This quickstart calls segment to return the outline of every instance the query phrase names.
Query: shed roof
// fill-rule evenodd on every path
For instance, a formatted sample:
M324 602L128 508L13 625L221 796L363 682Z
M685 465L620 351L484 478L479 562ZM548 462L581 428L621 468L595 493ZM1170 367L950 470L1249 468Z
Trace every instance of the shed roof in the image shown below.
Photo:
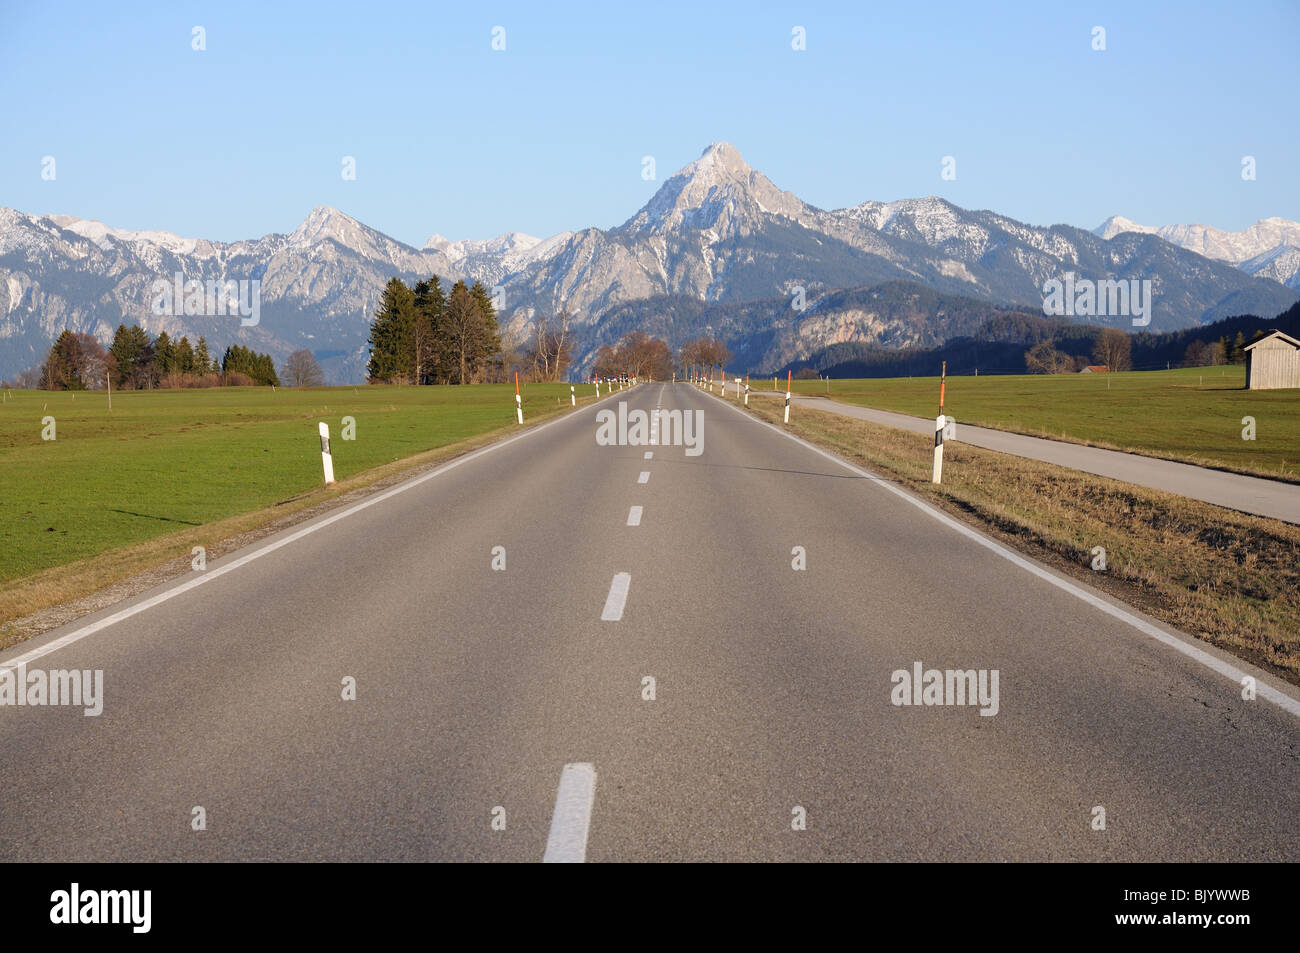
M1294 347L1300 349L1300 341L1285 334L1277 330L1273 330L1271 333L1245 346L1244 350L1250 350L1258 345L1270 340L1277 338L1282 340Z

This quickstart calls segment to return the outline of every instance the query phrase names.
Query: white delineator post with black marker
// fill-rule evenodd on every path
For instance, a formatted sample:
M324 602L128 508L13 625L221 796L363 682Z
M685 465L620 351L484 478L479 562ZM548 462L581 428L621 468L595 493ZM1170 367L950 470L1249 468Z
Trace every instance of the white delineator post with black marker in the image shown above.
M517 420L519 424L523 424L521 397L519 387L519 375L516 370L516 400Z
M318 429L320 438L324 477L325 486L332 485L335 481L330 444L329 425L324 422L319 422Z
M576 407L576 395L575 386L571 384L571 405Z
M747 374L745 379L744 392L744 404L747 408L749 397L750 387Z
M792 370L788 370L787 392L785 398L784 422L788 424L790 412L790 408L792 392Z
M946 361L943 361L941 373L940 412L936 419L936 423L932 477L932 483L937 484L941 483L943 452L944 431L946 420L943 410L946 381Z

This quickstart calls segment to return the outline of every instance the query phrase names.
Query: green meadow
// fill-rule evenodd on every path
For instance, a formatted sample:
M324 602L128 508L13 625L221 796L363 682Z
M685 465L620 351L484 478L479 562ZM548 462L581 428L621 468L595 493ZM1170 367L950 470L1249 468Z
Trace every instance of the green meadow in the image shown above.
M371 386L298 389L251 387L113 393L111 412L104 392L10 391L0 399L0 583L288 500L323 486L318 423L329 423L336 479L342 481L371 468L515 424L514 388L512 384L459 387L401 387ZM569 384L524 384L524 417L569 406ZM355 440L341 439L344 416L355 419ZM55 440L41 439L45 417L54 417Z
M1300 480L1300 390L1246 391L1244 366L1228 366L1107 374L962 376L947 378L944 411L962 423L1112 448L1293 481ZM795 393L826 395L843 402L931 418L939 413L939 378L910 378L795 381ZM1255 418L1255 440L1243 439L1245 417ZM751 387L770 389L772 378L751 380ZM778 381L778 390L784 392L785 381Z

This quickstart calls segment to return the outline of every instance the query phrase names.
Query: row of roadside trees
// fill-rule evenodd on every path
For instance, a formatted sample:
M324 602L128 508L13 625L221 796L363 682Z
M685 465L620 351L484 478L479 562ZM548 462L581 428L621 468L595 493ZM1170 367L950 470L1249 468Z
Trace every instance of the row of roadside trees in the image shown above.
M692 378L704 375L712 369L723 369L732 355L719 337L701 337L681 345L679 352L679 364L685 371L687 376Z
M626 334L614 345L603 345L596 353L592 368L593 374L603 378L612 377L635 377L639 379L665 380L672 376L674 368L672 351L666 343L639 330L635 330Z

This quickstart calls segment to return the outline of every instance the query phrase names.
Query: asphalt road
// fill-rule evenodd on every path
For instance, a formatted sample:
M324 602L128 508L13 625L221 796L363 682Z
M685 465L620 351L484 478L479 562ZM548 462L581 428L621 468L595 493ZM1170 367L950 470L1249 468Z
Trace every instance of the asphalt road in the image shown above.
M0 665L104 671L103 714L87 718L78 707L0 707L0 860L542 860L585 856L588 861L753 860L1300 860L1300 707L1291 688L1244 702L1235 674L1263 675L1212 650L1202 661L1138 628L1103 595L1090 602L1052 574L934 516L905 497L685 384L641 386L413 481L362 507L337 512L209 564L205 571L4 653ZM632 407L701 410L704 452L690 457L681 446L598 446L595 413L625 398ZM892 672L924 668L998 671L998 713L987 717L972 705L894 706ZM795 546L806 548L806 570L791 568ZM506 570L492 569L495 546L505 547ZM1094 807L1105 807L1106 830L1093 830ZM205 809L206 830L192 830L194 807ZM342 699L346 677L355 678L356 700ZM644 676L655 678L655 700L644 699ZM493 829L494 808L504 808L504 830Z
M967 425L957 424L958 440L979 447L1022 456L1176 494L1247 513L1300 524L1300 485L1227 472L1146 456ZM814 397L794 397L791 402L801 407L825 411L919 433L934 434L934 420Z

